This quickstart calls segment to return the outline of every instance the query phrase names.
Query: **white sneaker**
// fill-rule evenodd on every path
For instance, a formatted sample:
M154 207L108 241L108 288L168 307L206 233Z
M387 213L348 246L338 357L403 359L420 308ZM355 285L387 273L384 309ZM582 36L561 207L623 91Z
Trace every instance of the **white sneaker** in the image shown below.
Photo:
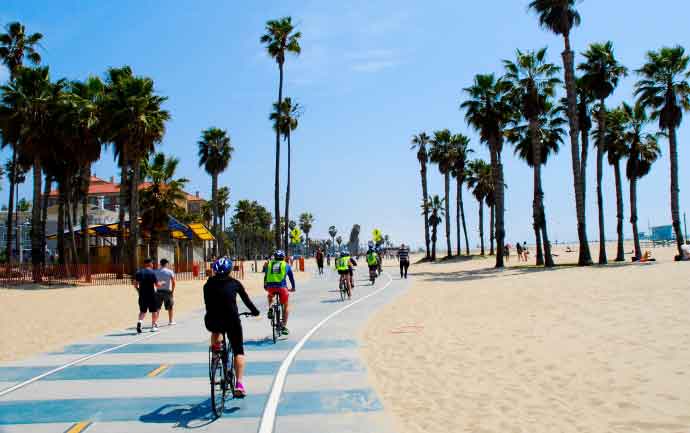
M157 325L158 324L154 324L152 327L150 332L157 332L159 329Z
M177 325L176 324L176 322L175 321L171 321L170 323L169 321L169 326Z

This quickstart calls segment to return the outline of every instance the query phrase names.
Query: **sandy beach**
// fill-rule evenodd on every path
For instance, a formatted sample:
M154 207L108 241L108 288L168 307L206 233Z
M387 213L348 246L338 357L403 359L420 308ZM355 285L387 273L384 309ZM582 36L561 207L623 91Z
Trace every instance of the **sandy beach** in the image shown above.
M501 432L687 432L690 427L690 294L690 263L673 263L674 248L657 248L652 251L659 262L644 264L614 264L604 267L562 267L550 271L518 266L513 255L508 270L494 271L492 259L411 266L413 283L407 293L375 315L363 332L366 343L362 350L376 388L401 433ZM557 262L576 262L576 253L566 253L560 247ZM614 256L613 245L609 246L609 260ZM596 259L598 246L594 245L591 252Z
M111 286L87 286L56 288L49 287L36 289L8 288L0 288L0 303L2 310L0 321L0 361L23 359L32 355L58 349L68 344L102 335L105 333L135 325L138 311L136 290L130 285L113 285ZM178 281L175 293L175 309L176 319L184 319L185 314L203 308L202 281ZM247 262L243 283L254 300L263 295L262 274L252 273ZM295 272L295 278L301 282L306 281L311 275L308 262L306 272ZM168 323L167 312L162 311L159 323L164 326ZM150 314L145 320L146 327L150 324Z

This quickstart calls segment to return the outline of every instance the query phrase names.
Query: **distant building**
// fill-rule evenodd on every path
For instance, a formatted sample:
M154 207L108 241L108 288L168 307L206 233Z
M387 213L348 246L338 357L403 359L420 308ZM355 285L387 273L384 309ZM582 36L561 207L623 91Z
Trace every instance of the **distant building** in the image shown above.
M95 176L91 176L88 197L88 203L98 209L104 209L116 212L119 210L119 201L120 185L115 182L115 178L111 177L109 182ZM207 201L199 196L198 190L194 195L184 192L185 197L176 204L191 214L200 214L202 205ZM48 207L57 206L59 195L59 190L52 190L48 196ZM144 189L152 184L148 182L144 182L139 185L139 190Z
M31 212L19 212L13 216L13 237L12 254L15 259L19 257L18 251L22 251L23 258L26 260L30 256L31 244ZM4 251L6 246L7 238L7 225L8 211L0 211L0 251ZM17 239L20 239L19 250L17 248Z

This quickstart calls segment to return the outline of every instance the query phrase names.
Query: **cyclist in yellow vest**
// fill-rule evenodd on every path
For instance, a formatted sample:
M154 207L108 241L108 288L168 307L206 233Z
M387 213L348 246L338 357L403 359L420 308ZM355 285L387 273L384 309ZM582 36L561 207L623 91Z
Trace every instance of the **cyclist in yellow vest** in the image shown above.
M379 264L380 259L378 253L374 250L373 246L369 246L366 257L367 263L369 270L371 276L372 273L376 274Z
M287 278L289 278L292 287L291 292L295 292L295 281L291 266L286 263L285 258L285 253L281 250L277 250L274 254L274 259L268 262L265 273L264 282L264 288L268 293L268 303L269 307L268 314L269 320L272 315L270 307L275 295L279 296L279 300L284 309L283 320L283 334L288 336L289 332L286 326L287 324L289 312L289 295L287 283Z
M341 274L341 279L345 277L347 283L351 292L354 287L353 278L353 266L357 266L355 259L350 256L349 252L346 248L341 251L339 258L336 261L336 268L340 276Z

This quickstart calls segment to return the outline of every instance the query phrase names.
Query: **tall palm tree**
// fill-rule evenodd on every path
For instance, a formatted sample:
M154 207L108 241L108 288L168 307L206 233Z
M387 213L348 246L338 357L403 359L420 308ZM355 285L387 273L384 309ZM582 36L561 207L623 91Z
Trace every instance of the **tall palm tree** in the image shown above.
M671 173L671 208L672 222L679 254L682 254L681 247L684 242L680 224L679 203L677 131L682 121L683 112L690 110L690 85L687 80L690 58L686 55L683 47L677 46L673 48L664 47L657 51L651 51L646 54L647 62L636 72L643 78L636 83L635 93L639 98L639 103L646 109L651 111L650 117L654 120L658 120L660 129L668 135Z
M621 78L627 75L627 68L618 63L613 51L613 43L609 41L604 43L593 43L583 54L585 61L578 66L578 70L583 71L582 80L584 85L598 101L597 116L598 127L597 148L597 198L599 222L599 264L607 264L605 238L604 209L602 185L603 167L603 157L606 145L606 117L607 112L605 104L606 99L613 93Z
M534 175L534 191L533 210L535 233L538 241L543 241L545 261L541 261L537 253L537 265L545 264L548 268L554 265L549 241L543 197L541 174L543 146L543 134L540 130L540 118L546 115L551 106L550 100L555 96L556 86L562 82L555 76L560 72L560 68L546 61L546 47L537 51L517 52L515 61L504 60L506 75L505 79L511 84L511 92L515 111L527 121L528 131L527 135L531 141L531 164ZM538 243L537 248L538 254L540 247Z
M567 116L569 120L573 177L575 194L579 244L579 252L578 265L587 266L592 263L587 237L586 226L585 187L582 177L584 167L580 159L580 149L578 137L580 123L578 119L577 94L574 61L574 54L570 42L570 34L573 28L580 25L581 19L580 15L576 8L576 0L531 0L528 8L537 14L540 26L557 35L563 36L564 42L564 50L562 54L566 92L567 108Z
M560 147L563 143L563 138L566 134L565 129L566 120L561 116L562 110L547 101L544 112L538 116L536 131L541 150L539 160L542 166L546 165L551 155L559 152ZM514 153L536 171L533 147L534 141L529 123L519 123L508 131L507 136L509 141L514 144ZM544 265L544 249L540 227L535 221L534 227L536 242L536 265ZM542 176L535 176L534 189L534 201L538 200L537 196L540 194L541 186L539 182Z
M12 22L6 26L5 33L0 34L0 61L8 67L10 74L10 81L13 81L19 69L24 63L25 59L36 66L41 63L41 55L36 49L39 45L40 41L44 36L40 33L27 34L25 26L18 22ZM8 260L12 262L11 248L13 237L13 210L15 206L15 190L14 175L10 179L10 185L7 221L6 225L7 231L7 244L6 248ZM9 143L12 147L12 161L16 166L17 158L16 150L13 145L4 139L0 144L3 147Z
M450 142L452 134L448 129L434 131L434 137L431 141L431 148L429 154L431 162L436 163L440 172L444 177L445 196L444 199L446 216L450 215L449 203L450 199L450 175L454 159L454 154ZM447 258L452 256L450 228L450 218L446 218L446 225L445 223L447 246Z
M180 160L173 157L167 157L161 152L151 156L150 161L144 161L142 170L144 177L152 183L142 190L140 198L142 211L142 228L150 235L151 255L154 261L158 262L158 247L161 233L167 229L169 221L171 215L182 210L180 204L185 197L183 189L189 179L183 178L175 178L175 173Z
M473 85L464 89L468 99L459 106L465 110L466 121L476 130L480 133L481 141L489 146L494 186L493 190L495 195L495 237L497 244L496 268L504 268L505 231L504 216L505 212L504 199L505 182L501 157L503 146L505 126L511 121L513 115L509 97L510 83L502 79L498 79L492 74L481 74L475 76Z
M430 251L429 216L429 210L428 206L429 202L428 197L427 174L427 165L429 158L427 150L427 146L430 142L430 138L425 131L413 136L411 142L412 144L411 149L417 149L417 158L420 164L420 174L422 186L423 202L423 206L425 206L423 214L424 218L426 254L426 259L431 258Z
M484 211L484 203L491 192L493 188L492 167L483 160L477 159L469 162L468 169L467 183L478 203L479 215L479 232L481 251L481 256L485 255L483 219Z
M129 269L133 271L139 264L139 188L141 176L141 163L155 150L155 145L161 141L165 132L165 124L170 118L169 112L162 109L162 104L168 99L155 93L153 80L146 77L134 76L132 70L128 65L121 68L108 69L106 94L103 106L103 115L107 123L104 128L106 140L114 144L115 155L121 168L120 205L120 226L118 243L122 246L124 207L128 205L129 215ZM124 249L119 247L122 262Z
M621 108L617 108L610 111L606 114L607 118L605 136L605 143L603 147L603 151L607 156L608 163L613 167L614 172L616 195L617 223L617 252L615 261L620 262L625 261L624 240L623 230L624 210L622 184L622 178L620 164L621 160L627 157L628 151L625 134L627 121L627 113ZM595 131L599 136L599 130Z
M32 264L37 265L41 262L43 255L41 248L43 234L40 229L41 211L42 161L46 154L46 150L49 146L51 131L51 113L56 112L63 94L65 83L61 80L55 83L51 83L48 67L27 68L21 67L16 72L14 79L4 86L0 87L0 102L2 109L3 138L13 140L15 149L32 161L33 179L33 190L32 219L36 223L32 225L31 233L32 255ZM40 274L35 266L34 281L40 281Z
M456 214L457 248L457 255L461 255L461 241L460 232L462 227L464 235L466 250L466 254L469 255L469 244L464 211L464 206L462 192L462 188L466 180L468 159L469 154L473 153L473 150L469 148L470 139L462 134L455 134L451 136L450 143L453 158L451 162L451 174L456 180Z
M431 260L436 261L436 246L438 227L440 225L445 214L445 209L444 200L437 195L430 196L429 203L422 203L422 209L429 209L430 213L429 222L431 226L431 242L432 246L431 253Z
M301 33L295 30L290 17L284 17L277 20L269 20L266 24L265 33L260 39L261 43L266 44L266 49L268 53L276 62L279 68L278 107L282 106L282 98L284 75L284 66L287 53L300 54L301 50L299 43L301 37ZM279 178L280 174L280 138L281 132L278 128L276 131L276 158L274 199L275 203L275 223L276 227L280 227L280 200L279 196L280 188ZM281 235L279 230L276 230L275 237L276 248L280 249L281 243Z
M308 257L309 238L309 234L313 226L314 220L314 216L310 213L306 212L299 215L299 227L304 233L306 237L307 255Z
M658 143L658 135L645 132L645 127L650 121L645 109L640 103L632 107L625 103L621 108L626 115L625 141L627 145L628 160L626 166L626 174L630 184L630 201L631 213L630 222L632 226L635 252L635 256L638 260L642 257L637 222L637 181L650 172L652 164L662 155Z
M217 198L218 190L218 178L219 174L226 170L232 157L233 149L230 138L226 131L215 127L212 127L202 131L202 135L198 143L199 166L204 168L207 173L211 176L212 180L213 226L213 232L216 239L214 242L214 255L218 256L218 243L217 239L219 235L218 224L219 211Z

